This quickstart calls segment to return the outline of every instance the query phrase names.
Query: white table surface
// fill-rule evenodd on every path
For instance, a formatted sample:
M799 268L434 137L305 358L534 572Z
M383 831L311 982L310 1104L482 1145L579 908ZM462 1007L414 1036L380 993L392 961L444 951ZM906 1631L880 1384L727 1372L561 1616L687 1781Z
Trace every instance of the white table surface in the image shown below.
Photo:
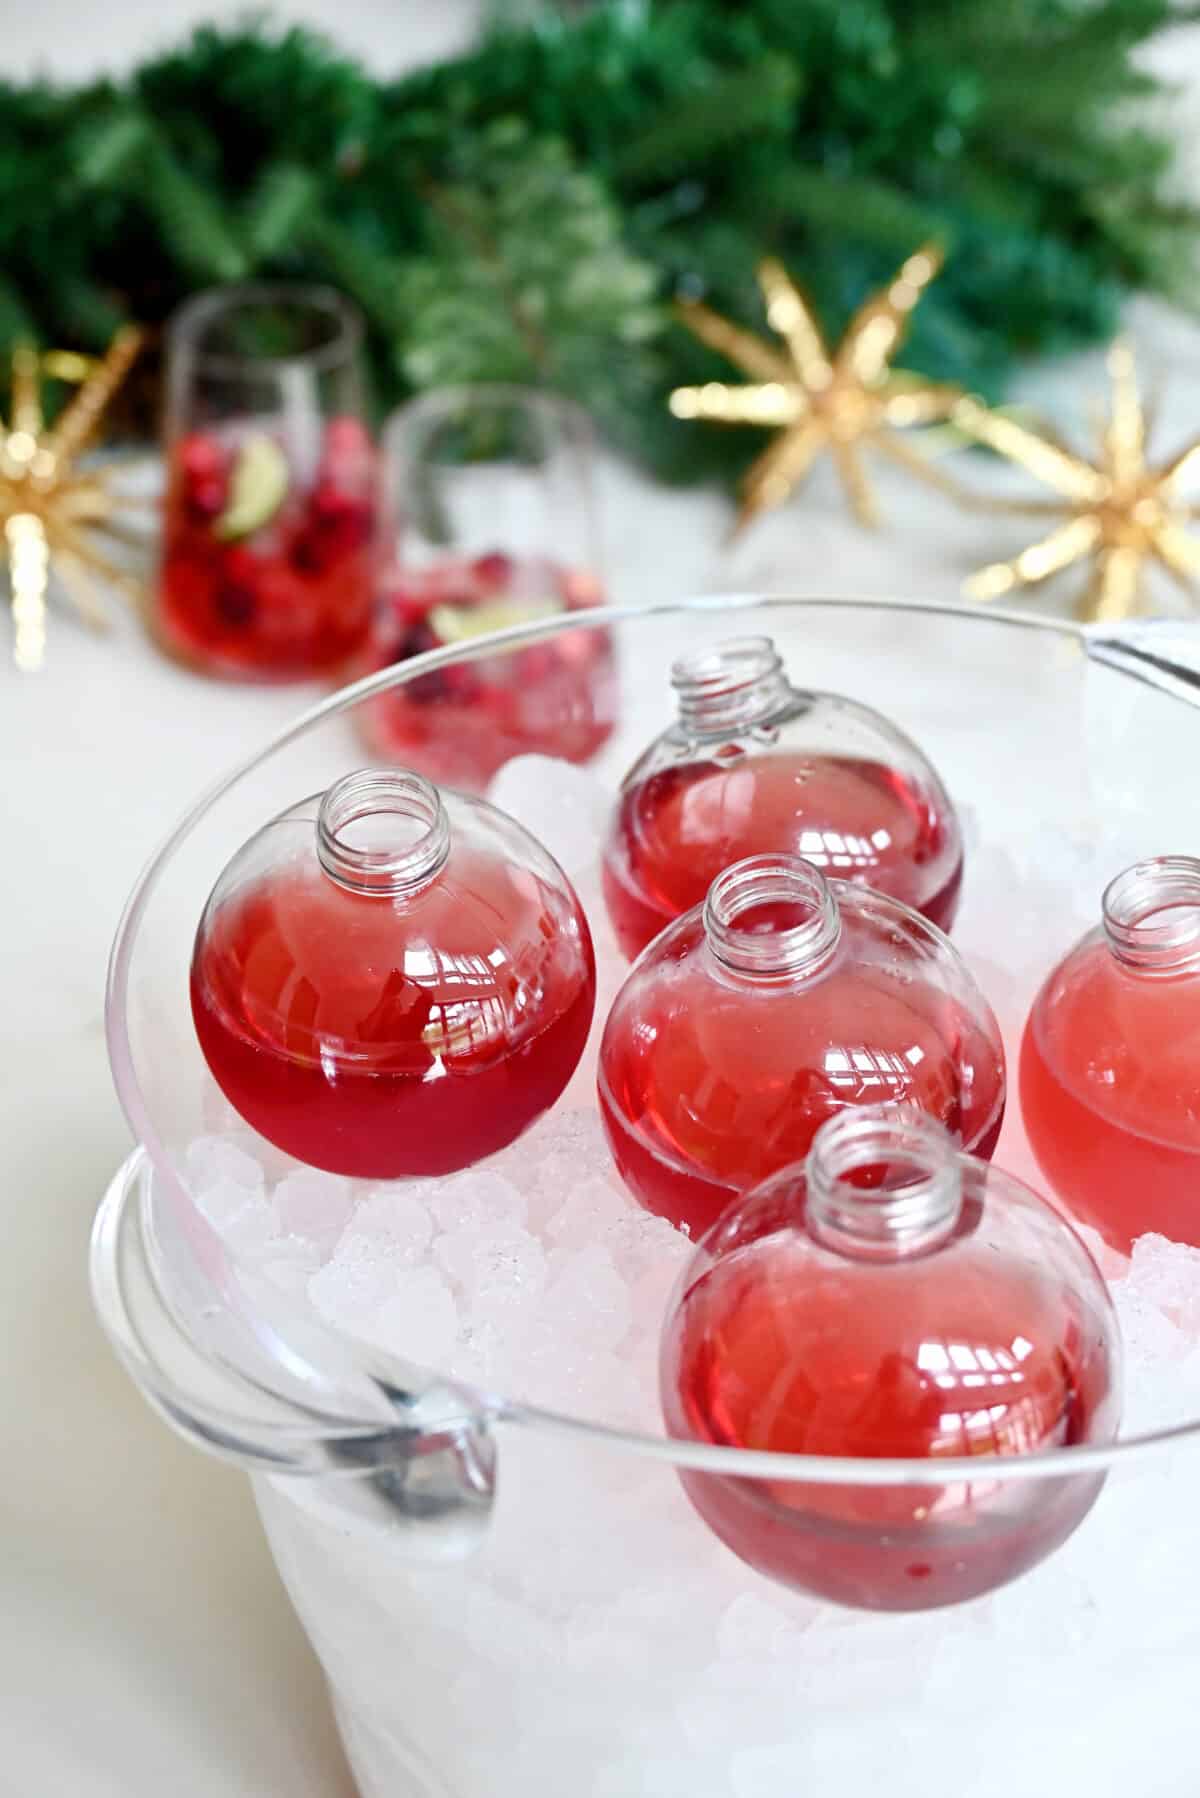
M85 1267L89 1223L106 1181L130 1145L109 1081L101 1024L104 962L119 909L138 868L186 802L223 766L253 750L317 690L239 688L192 677L157 656L128 617L103 641L56 615L44 673L22 679L0 661L0 1029L6 1050L0 1122L8 1163L0 1191L0 1362L7 1376L0 1404L5 1470L0 1505L0 1795L159 1798L161 1794L333 1798L351 1792L312 1656L275 1578L243 1479L178 1443L147 1409L109 1352L89 1308ZM885 471L878 484L894 526L872 538L847 523L834 483L822 473L802 502L768 520L731 555L720 548L730 512L715 494L662 494L607 462L601 474L612 596L639 603L715 586L952 598L969 568L1021 545L1023 523L964 515ZM0 74L25 75L35 63L72 76L120 63L177 34L185 15L234 14L237 5L172 8L126 0L97 42L85 0L49 0L6 22ZM470 8L343 0L337 22L344 40L384 66L452 42ZM1138 338L1170 374L1163 414L1163 447L1200 428L1200 332L1145 306L1134 313ZM1038 385L1039 402L1082 398L1096 359L1060 368ZM316 1L291 13L321 16Z

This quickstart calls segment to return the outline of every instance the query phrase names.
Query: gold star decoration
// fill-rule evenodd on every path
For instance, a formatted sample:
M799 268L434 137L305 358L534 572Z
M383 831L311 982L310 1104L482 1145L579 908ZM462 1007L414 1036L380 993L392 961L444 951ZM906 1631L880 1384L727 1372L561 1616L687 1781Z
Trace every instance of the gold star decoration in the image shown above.
M712 383L674 389L669 398L670 411L680 419L766 426L780 433L745 474L742 486L743 504L734 530L741 530L758 514L781 503L803 480L820 452L829 450L858 521L872 527L879 514L859 451L867 445L925 479L941 484L922 457L898 436L898 428L946 419L962 396L960 390L890 368L913 309L942 266L942 251L930 243L909 258L889 285L860 306L835 351L828 350L812 309L778 261L765 260L757 271L770 326L783 341L780 349L696 302L680 302L676 314L697 337L753 378L749 384Z
M1048 513L1063 520L1054 530L1010 560L985 567L964 584L967 596L986 601L1041 582L1077 562L1090 561L1093 568L1076 610L1083 620L1118 620L1138 612L1143 602L1143 572L1146 561L1154 557L1194 598L1200 569L1200 544L1184 527L1200 514L1200 508L1180 500L1176 491L1184 476L1200 465L1200 438L1193 440L1158 468L1147 464L1148 418L1139 393L1132 348L1120 339L1107 353L1113 399L1095 463L1074 452L1047 429L1036 430L965 397L953 411L953 423L971 437L1027 471L1062 497L1044 502L1004 502L1004 510Z
M116 514L127 502L113 492L111 469L77 470L77 458L92 444L105 410L141 347L142 333L132 326L118 331L103 358L95 359L66 352L40 353L30 345L20 346L12 354L10 411L7 422L0 421L0 555L7 563L14 635L13 656L18 669L29 672L41 667L45 650L47 593L52 572L85 622L101 628L106 620L92 586L94 576L126 588L137 584L105 554L105 539L123 540L126 534ZM41 385L47 377L79 383L53 426L46 428Z

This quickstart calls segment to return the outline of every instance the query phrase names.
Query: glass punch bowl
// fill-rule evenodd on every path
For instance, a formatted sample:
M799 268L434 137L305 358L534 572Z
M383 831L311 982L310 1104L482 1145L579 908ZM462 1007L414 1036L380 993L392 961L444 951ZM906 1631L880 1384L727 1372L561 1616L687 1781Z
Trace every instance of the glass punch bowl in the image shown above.
M1147 1237L1128 1263L1097 1247L1125 1335L1126 1396L1118 1441L1019 1458L924 1462L785 1457L668 1440L657 1409L657 1335L689 1243L622 1195L599 1133L594 1098L598 1032L625 971L600 899L598 853L622 773L669 716L671 661L733 636L771 635L797 684L851 695L898 723L940 769L963 822L967 870L954 939L993 1005L1013 1070L1026 1010L1046 970L1093 919L1105 881L1140 855L1196 852L1200 627L1169 623L1086 629L1013 614L911 603L704 599L645 612L593 615L612 633L621 682L618 726L591 766L519 761L501 769L488 795L541 838L575 882L594 929L599 984L595 1023L579 1069L553 1107L517 1144L468 1172L412 1183L349 1181L302 1170L238 1120L207 1073L188 1013L188 963L203 901L233 852L269 818L367 762L354 717L370 696L463 659L516 651L579 626L568 617L422 656L336 694L211 790L184 817L135 887L113 953L109 1021L114 1076L139 1146L113 1183L96 1222L91 1273L102 1320L134 1378L176 1429L249 1471L279 1568L324 1666L363 1798L794 1798L800 1791L989 1798L1024 1792L1178 1794L1200 1783L1193 1691L1200 1676L1200 1609L1191 1525L1200 1478L1200 1253ZM1012 1482L1042 1481L1050 1505L1075 1481L1099 1495L1071 1539L1021 1579L965 1604L895 1616L840 1608L779 1586L736 1560L688 1507L679 1469L730 1480L893 1493L899 1515L908 1489L1001 1504ZM995 1164L1039 1187L1013 1087Z

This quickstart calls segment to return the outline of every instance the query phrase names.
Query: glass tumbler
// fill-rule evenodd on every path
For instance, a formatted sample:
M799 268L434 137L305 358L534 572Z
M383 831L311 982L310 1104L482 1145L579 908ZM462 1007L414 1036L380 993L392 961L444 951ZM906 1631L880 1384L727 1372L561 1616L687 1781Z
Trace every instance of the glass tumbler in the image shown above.
M166 459L168 472L156 620L158 638L170 652L203 671L232 677L280 680L317 675L339 669L363 641L369 624L376 578L376 456L365 420L360 318L349 302L330 289L287 284L234 286L203 293L176 312L167 333Z
M467 790L480 790L515 755L532 753L586 763L609 737L614 722L616 677L611 635L587 622L512 655L469 655L474 638L576 611L585 616L602 598L599 548L592 488L593 439L589 421L579 409L556 396L514 386L482 385L433 391L396 412L384 434L385 479L397 534L362 671L376 671L431 650L454 648L461 653L450 663L381 693L362 707L357 721L371 751Z

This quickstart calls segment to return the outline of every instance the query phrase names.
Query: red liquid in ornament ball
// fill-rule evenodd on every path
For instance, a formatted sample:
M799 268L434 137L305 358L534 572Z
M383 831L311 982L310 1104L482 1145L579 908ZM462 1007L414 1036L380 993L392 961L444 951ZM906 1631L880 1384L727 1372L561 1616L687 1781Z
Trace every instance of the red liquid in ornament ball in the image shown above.
M950 994L848 955L813 986L767 991L707 978L701 962L681 962L642 997L629 1028L607 1030L601 1048L598 1090L602 1120L617 1167L644 1207L701 1236L730 1202L773 1172L803 1159L821 1122L852 1105L907 1102L938 1119L973 1153L988 1159L995 1148L1003 1117L1004 1071L998 1051ZM688 942L703 933L698 921Z
M662 1395L668 1429L674 1436L735 1447L820 1456L930 1458L930 1483L905 1487L682 1475L690 1499L718 1537L751 1566L775 1579L842 1604L888 1610L922 1609L967 1600L1021 1574L1064 1541L1095 1501L1103 1473L1005 1482L981 1473L968 1484L937 1482L937 1457L1010 1455L1086 1442L1111 1408L1115 1371L1104 1343L1064 1305L1063 1296L1035 1264L1006 1263L987 1250L972 1257L958 1246L906 1263L900 1280L895 1266L852 1265L849 1278L839 1257L799 1267L785 1232L743 1246L709 1268L687 1290L663 1340Z
M578 611L580 628L562 631L537 643L441 668L369 700L354 716L372 751L468 791L481 791L504 763L521 754L541 754L583 764L609 739L616 714L616 670L610 632L586 623L587 612L600 603L601 592L592 577L539 558L516 558L495 552L470 560L456 558L419 570L400 570L389 580L360 672L373 672L446 644L464 644L487 632Z
M1076 1217L1098 1230L1112 1246L1127 1254L1136 1237L1152 1231L1200 1247L1200 976L1153 980L1124 970L1101 939L1081 948L1051 978L1035 1003L1023 1039L1020 1068L1021 1105L1028 1136L1046 1179Z
M195 665L223 674L256 678L299 678L337 668L360 646L370 622L376 578L374 452L364 428L354 418L334 418L326 427L320 461L311 484L301 485L293 473L281 500L260 523L229 538L224 533L237 458L249 440L245 434L191 433L175 446L170 461L157 615L159 631L167 648Z
M458 848L441 876L424 891L408 920L399 919L389 898L345 892L317 869L290 869L242 889L217 907L198 946L190 984L195 1025L208 1066L232 1105L262 1135L303 1162L330 1171L371 1178L442 1174L468 1166L511 1141L559 1096L583 1051L594 1006L596 970L583 914L527 871L510 869L493 856Z
M654 773L624 792L602 872L606 902L620 946L631 959L671 920L702 901L712 880L728 865L751 854L779 851L801 855L831 878L846 879L883 891L920 911L948 931L957 909L962 877L962 849L929 799L887 766L867 760L794 753L757 755L734 752L722 766L709 762Z

